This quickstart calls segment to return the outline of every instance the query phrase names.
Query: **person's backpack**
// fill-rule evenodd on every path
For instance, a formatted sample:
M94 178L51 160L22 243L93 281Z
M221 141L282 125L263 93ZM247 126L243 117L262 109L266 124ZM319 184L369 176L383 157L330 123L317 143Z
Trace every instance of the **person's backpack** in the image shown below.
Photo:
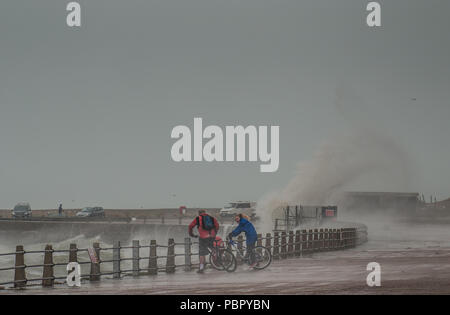
M215 229L214 220L211 216L207 215L202 215L202 228L207 231L211 231L211 230ZM199 219L200 221L200 217L201 216L197 217L197 225L200 226Z

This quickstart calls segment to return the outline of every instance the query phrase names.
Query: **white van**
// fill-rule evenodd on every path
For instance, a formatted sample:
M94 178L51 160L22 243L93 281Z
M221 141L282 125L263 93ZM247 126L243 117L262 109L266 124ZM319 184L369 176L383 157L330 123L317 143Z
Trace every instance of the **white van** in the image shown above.
M234 215L239 213L243 213L251 217L251 218L255 217L255 212L256 204L255 202L245 201L235 201L237 202L232 202L230 203L220 210L220 216L225 217L230 216L234 216Z

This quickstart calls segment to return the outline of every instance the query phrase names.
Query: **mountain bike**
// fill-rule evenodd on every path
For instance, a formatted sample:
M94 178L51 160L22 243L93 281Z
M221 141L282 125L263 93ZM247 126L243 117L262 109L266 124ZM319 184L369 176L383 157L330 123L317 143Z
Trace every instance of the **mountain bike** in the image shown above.
M267 268L271 264L272 260L272 256L269 249L263 246L256 246L253 250L254 257L256 264L252 269L261 270ZM239 248L236 242L229 238L228 243L231 247L236 253L239 258L245 262L250 265L249 260L250 255L244 252L244 248Z

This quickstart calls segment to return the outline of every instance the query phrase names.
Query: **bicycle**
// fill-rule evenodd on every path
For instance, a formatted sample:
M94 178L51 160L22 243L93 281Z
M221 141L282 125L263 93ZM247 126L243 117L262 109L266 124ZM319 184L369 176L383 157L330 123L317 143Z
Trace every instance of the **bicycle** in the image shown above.
M267 268L271 264L272 260L272 255L269 249L263 246L257 246L253 248L253 253L256 264L252 269L261 270ZM232 247L231 248L235 250L240 259L250 265L249 258L250 256L248 252L246 256L244 253L244 249L238 247L236 242L229 238L228 244Z
M220 271L224 270L228 272L233 272L236 270L237 264L236 258L232 252L232 251L224 247L213 246L207 248L209 253L209 262L213 268ZM199 236L193 236L197 238Z

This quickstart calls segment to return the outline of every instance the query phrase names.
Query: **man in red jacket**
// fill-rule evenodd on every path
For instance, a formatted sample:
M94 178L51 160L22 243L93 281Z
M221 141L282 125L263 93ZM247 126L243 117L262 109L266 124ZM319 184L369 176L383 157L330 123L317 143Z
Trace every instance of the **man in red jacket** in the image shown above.
M206 257L209 253L208 248L213 247L213 243L215 239L217 232L219 229L219 224L217 220L213 217L208 215L205 210L199 210L199 215L190 223L189 228L189 235L192 237L199 237L199 268L198 273L203 273L205 265ZM199 235L197 236L193 234L193 228L197 226Z

